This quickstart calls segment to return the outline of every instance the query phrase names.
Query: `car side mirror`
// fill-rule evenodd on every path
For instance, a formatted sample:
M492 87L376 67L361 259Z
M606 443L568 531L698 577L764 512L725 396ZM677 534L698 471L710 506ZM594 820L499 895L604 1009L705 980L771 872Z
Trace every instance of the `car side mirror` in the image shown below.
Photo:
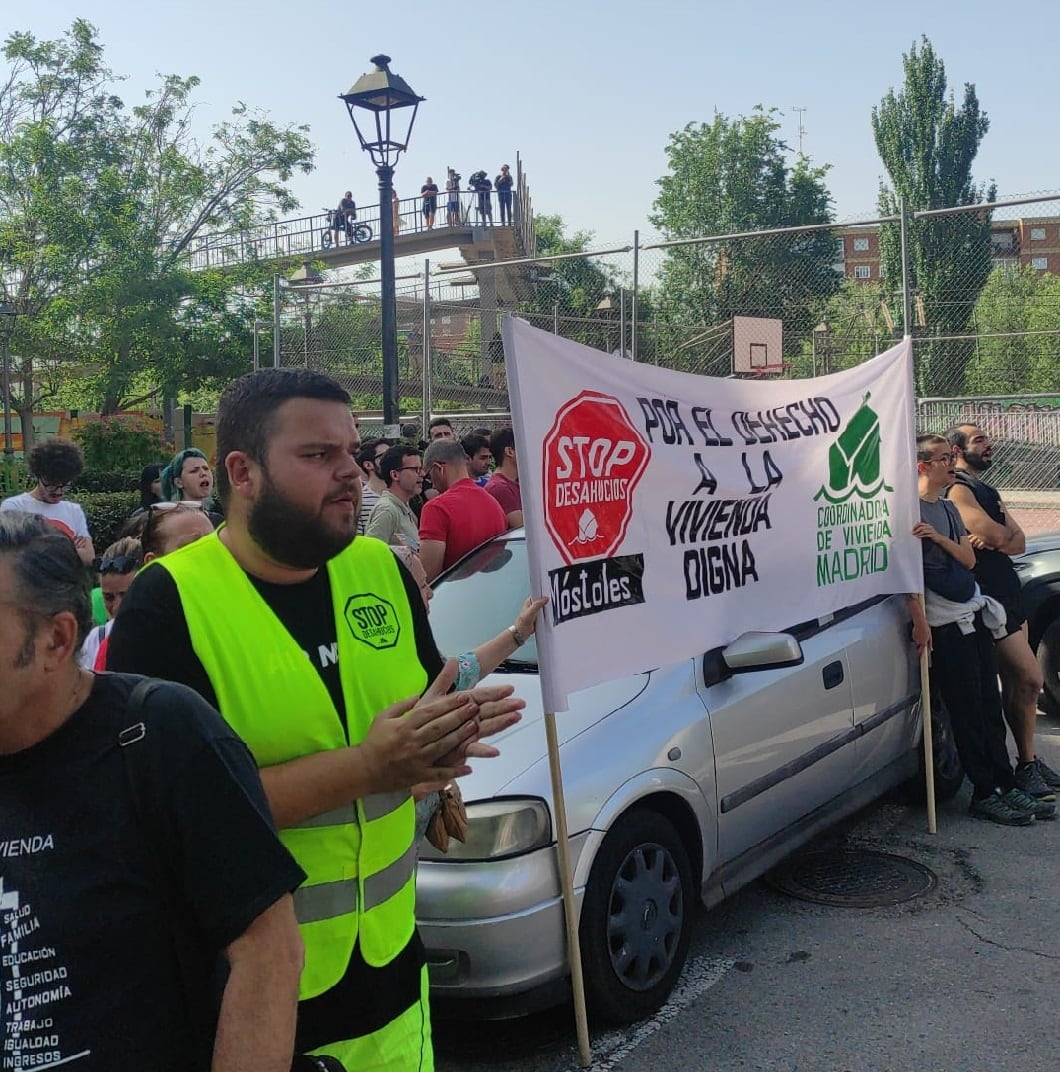
M713 649L704 655L703 667L705 684L709 686L720 683L737 673L799 665L805 660L799 641L789 633L761 632L753 631L742 634L725 647Z

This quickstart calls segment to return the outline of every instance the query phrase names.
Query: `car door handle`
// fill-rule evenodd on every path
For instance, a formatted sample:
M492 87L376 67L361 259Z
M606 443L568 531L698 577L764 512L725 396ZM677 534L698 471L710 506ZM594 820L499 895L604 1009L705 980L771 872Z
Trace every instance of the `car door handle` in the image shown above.
M842 662L836 661L825 666L822 671L822 678L825 689L828 690L834 688L842 683L844 679L844 671Z

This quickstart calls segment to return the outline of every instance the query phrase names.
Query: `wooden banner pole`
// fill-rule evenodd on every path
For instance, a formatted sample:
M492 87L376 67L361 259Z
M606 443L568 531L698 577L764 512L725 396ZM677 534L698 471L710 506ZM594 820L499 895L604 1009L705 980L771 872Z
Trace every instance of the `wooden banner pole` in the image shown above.
M925 786L928 826L928 833L937 834L936 806L935 802L932 715L929 673L929 653L926 647L920 654L921 705L923 722L923 740L925 775ZM924 608L924 597L922 593L918 597L922 611Z
M554 712L544 714L556 827L557 851L566 928L568 956L572 982L580 1067L587 1068L593 1063L588 1028L584 981L578 935L578 923L569 850L568 831L559 754L559 747Z

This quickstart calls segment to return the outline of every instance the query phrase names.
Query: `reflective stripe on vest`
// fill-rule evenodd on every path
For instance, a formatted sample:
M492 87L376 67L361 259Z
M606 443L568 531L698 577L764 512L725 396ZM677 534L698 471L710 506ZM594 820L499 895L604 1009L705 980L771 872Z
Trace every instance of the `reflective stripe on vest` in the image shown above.
M374 794L363 798L362 802L366 819L370 821L382 818L401 807L412 796L407 789L390 793Z
M222 715L247 744L261 768L363 742L375 715L400 699L423 692L427 677L419 662L407 593L393 553L380 541L361 536L328 564L348 736L315 665L319 655L303 652L214 533L156 562L174 576L193 646L213 686ZM296 901L306 952L300 997L314 997L334 985L343 976L356 941L369 966L385 965L404 948L414 932L415 882L413 845L415 809L409 792L372 795L280 831L280 837L309 876ZM349 891L353 883L360 885L359 897Z
M403 856L381 871L365 879L364 884L364 907L366 911L385 902L397 894L414 876L417 857L416 847L413 843Z
M308 818L292 826L297 829L309 829L327 826L334 826L357 822L356 806L351 803L330 811Z
M299 924L315 923L328 918L356 912L359 898L357 879L346 879L309 886L304 886L296 890L293 896L296 917Z

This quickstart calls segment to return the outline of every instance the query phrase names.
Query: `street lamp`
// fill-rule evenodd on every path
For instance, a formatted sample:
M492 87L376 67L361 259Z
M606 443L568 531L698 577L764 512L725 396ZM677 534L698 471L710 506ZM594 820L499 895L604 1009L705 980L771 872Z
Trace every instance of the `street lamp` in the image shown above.
M617 312L619 323L619 338L618 355L622 357L630 356L626 349L626 288L619 288L617 304L612 295L607 295L596 305L596 312L609 321ZM610 338L606 344L610 346Z
M392 205L393 177L394 167L401 152L406 150L420 102L426 99L416 94L404 80L389 70L390 56L378 55L371 58L374 69L360 78L348 91L340 96L346 105L362 149L369 153L378 175L380 202L380 252L383 407L384 435L398 435L399 403L398 360L394 236Z
M306 261L292 273L286 282L278 274L273 277L273 329L274 333L273 350L273 367L281 367L281 290L320 287L324 282L324 277L312 267L310 262Z
M818 358L820 358L822 369L822 374L828 374L831 370L830 366L831 350L831 329L827 320L823 320L812 330L812 348L813 376L818 375Z

